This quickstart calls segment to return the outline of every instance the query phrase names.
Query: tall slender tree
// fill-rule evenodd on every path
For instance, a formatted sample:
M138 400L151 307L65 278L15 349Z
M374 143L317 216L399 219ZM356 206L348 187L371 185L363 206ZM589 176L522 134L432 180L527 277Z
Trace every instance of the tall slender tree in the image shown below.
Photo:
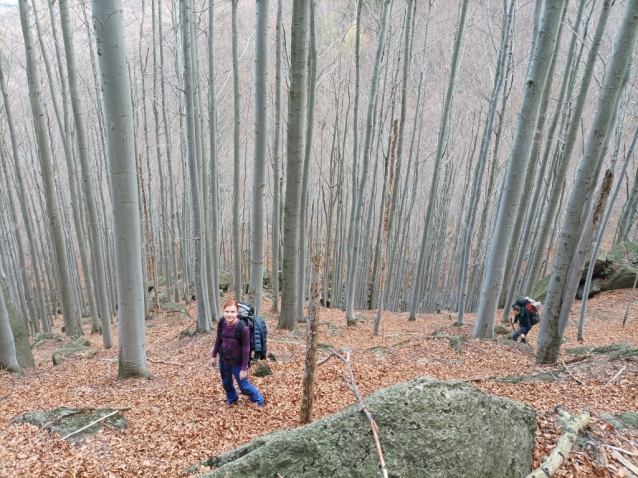
M554 261L539 335L536 358L538 363L556 361L559 353L566 324L559 321L569 269L575 250L579 247L580 239L578 232L581 224L581 218L588 196L593 195L593 188L597 181L597 176L603 157L602 153L608 131L612 127L611 122L626 71L633 53L638 25L638 0L628 0L620 30L617 35L613 54L605 76L595 116L587 140L583 157L578 167L560 235L559 246Z
M287 184L285 196L284 223L283 280L282 287L281 310L278 327L293 330L296 326L298 273L298 254L301 187L301 180L304 156L305 108L307 89L306 81L309 20L309 0L294 0L292 14L290 69L290 81L288 107L287 146L287 155L286 174Z
M60 298L66 334L70 337L78 335L79 331L78 327L79 319L73 297L72 282L65 242L64 232L54 177L51 153L51 146L46 121L46 114L42 94L42 90L38 71L34 45L30 29L27 0L19 0L20 17L25 46L29 90L40 163L44 190L46 197L46 207L50 223L55 251L56 263L60 278Z
M474 336L493 337L494 320L504 277L506 256L503 252L509 249L522 191L524 176L521 172L526 170L531 150L544 90L552 59L565 0L546 0L529 67L517 120L516 128L494 230L486 262L486 266L474 331Z
M269 12L270 4L269 0L256 0L256 30L255 53L255 131L252 195L251 226L251 257L249 291L248 298L250 303L254 305L256 316L260 313L263 279L265 222L265 197L267 169L268 123L268 71L269 55L268 51L269 33Z
M146 360L144 290L142 270L140 220L134 133L133 112L124 26L124 18L121 0L92 0L92 17L96 38L103 96L108 153L108 165L110 178L113 215L113 228L118 298L118 379L149 376Z

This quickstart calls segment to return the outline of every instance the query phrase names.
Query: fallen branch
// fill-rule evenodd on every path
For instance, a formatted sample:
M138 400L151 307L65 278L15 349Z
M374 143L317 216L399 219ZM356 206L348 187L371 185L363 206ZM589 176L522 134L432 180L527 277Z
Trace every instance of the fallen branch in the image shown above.
M612 449L627 455L634 456L638 456L637 454L628 450L623 450L625 449L615 447L606 443L596 443L598 444L605 447Z
M9 392L9 393L1 397L0 396L0 401L1 401L9 397L12 393L13 392Z
M116 410L111 413L104 416L99 419L94 421L87 425L63 437L63 439L67 439L72 436L94 425L103 421L111 416L115 415L115 414L119 413L120 410Z
M147 361L157 364L164 364L181 366L185 366L187 364L185 364L174 362L169 361L153 360L149 358L147 358Z
M76 414L89 412L110 411L124 411L131 410L131 407L121 407L117 408L109 407L105 408L101 408L83 407L85 408L74 409L68 413L64 413L47 423L40 428L46 429L63 419Z
M579 431L583 429L589 424L591 417L588 410L581 411L579 415L575 417L571 415L559 404L555 410L559 415L568 421L565 432L562 437L558 440L555 448L549 455L541 460L541 466L525 477L528 478L545 478L553 476L554 474L567 458L578 435Z
M605 386L605 387L612 383L626 368L626 366L623 366L613 378L609 380Z
M584 383L573 375L571 371L569 370L567 366L563 360L561 360L563 364L564 368L571 377L577 382L581 385L584 385Z
M333 349L330 349L331 353L345 363L350 373L350 380L344 378L347 388L354 393L356 398L357 398L359 410L363 412L370 422L381 466L383 477L388 478L388 471L384 459L378 435L378 428L374 420L366 407L356 385L353 371L348 360L347 360Z
M462 345L465 345L474 348L483 353L488 353L486 350L480 347L475 345L468 342L462 342Z
M612 450L611 455L619 462L633 473L637 475L638 475L638 467L637 467L627 459L621 455L616 450Z

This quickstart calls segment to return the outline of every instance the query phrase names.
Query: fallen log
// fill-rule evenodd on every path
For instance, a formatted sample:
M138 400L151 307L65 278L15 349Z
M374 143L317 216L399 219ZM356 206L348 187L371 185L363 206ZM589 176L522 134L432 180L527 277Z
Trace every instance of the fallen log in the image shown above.
M564 433L562 437L558 440L555 448L549 455L541 460L541 466L525 477L528 478L545 478L553 476L567 458L578 435L579 431L583 429L589 424L591 418L589 410L582 410L579 415L575 416L570 415L561 405L558 405L555 410L567 423L563 426Z

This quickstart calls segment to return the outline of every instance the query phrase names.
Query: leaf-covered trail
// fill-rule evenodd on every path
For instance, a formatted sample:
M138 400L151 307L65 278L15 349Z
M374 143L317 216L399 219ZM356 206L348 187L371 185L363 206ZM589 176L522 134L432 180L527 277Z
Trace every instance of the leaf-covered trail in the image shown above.
M34 351L38 366L21 376L0 372L0 397L10 394L0 402L0 476L88 477L179 476L184 469L204 459L272 431L298 425L305 344L305 327L293 333L276 330L276 318L265 316L269 327L269 349L279 361L269 363L274 375L251 379L268 401L262 410L242 396L238 405L227 408L218 373L210 368L210 353L216 334L179 338L182 330L195 328L192 319L164 313L147 323L147 344L149 368L155 379L117 381L117 347L105 351L98 336L90 337L97 355L70 359L53 368L50 354L61 342L49 342ZM561 367L535 366L533 353L538 327L529 336L531 347L472 340L464 342L458 355L445 339L425 339L435 331L443 335L472 334L473 315L467 316L468 325L456 328L451 314L421 315L417 322L407 322L407 314L384 314L382 336L373 337L374 311L361 312L362 322L348 331L343 311L320 310L320 357L327 357L327 345L349 351L359 390L364 397L377 389L421 376L431 376L443 379L467 379L541 374ZM638 410L638 361L595 357L583 368L577 363L567 366L582 385L566 372L556 376L556 380L513 383L481 381L475 385L489 392L527 403L539 411L535 462L551 450L560 433L552 410L559 402L573 414L588 406L593 413L592 438L637 454L625 456L638 465L638 435L612 428L595 415ZM130 426L122 431L103 427L96 435L74 446L29 424L9 426L11 420L24 411L62 407L133 407L124 413ZM623 342L638 344L638 305L632 308L626 329L620 328L630 290L604 293L590 300L585 345L597 346ZM333 359L317 369L314 420L339 411L356 400L343 384L344 366ZM607 456L595 460L589 452L574 452L556 476L627 476L605 446L597 447ZM577 347L575 322L569 322L564 348ZM573 320L577 320L580 303L575 302ZM576 357L563 353L565 362ZM607 384L623 367L622 374Z

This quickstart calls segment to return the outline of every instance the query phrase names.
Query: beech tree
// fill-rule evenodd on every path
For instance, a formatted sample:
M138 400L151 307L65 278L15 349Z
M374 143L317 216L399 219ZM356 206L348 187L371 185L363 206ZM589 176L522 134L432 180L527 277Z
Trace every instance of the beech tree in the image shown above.
M118 379L149 376L146 361L144 291L142 271L140 217L134 139L133 113L126 44L124 33L124 18L121 0L93 0L92 5L93 24L96 37L104 106L108 152L107 156L110 179L113 214L113 228L115 243L115 260L117 277L118 317Z

